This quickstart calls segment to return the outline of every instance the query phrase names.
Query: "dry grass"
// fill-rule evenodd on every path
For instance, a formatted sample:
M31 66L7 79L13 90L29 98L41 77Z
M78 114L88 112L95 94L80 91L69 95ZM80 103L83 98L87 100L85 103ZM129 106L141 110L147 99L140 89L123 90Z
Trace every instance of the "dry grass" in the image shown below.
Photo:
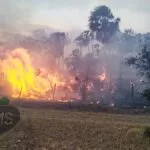
M144 138L143 133L144 128L150 124L150 116L136 116L120 115L99 113L85 112L66 111L52 110L28 109L21 109L21 120L16 127L11 130L0 137L0 149L5 150L24 150L29 149L34 150L60 150L58 149L67 150L89 150L87 149L96 150L150 150L150 139Z

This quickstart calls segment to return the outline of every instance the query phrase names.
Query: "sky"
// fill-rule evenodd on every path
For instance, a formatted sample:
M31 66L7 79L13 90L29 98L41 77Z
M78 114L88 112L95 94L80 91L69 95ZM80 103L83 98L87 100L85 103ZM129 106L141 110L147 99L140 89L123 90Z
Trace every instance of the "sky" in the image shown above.
M112 11L115 16L121 18L121 22L120 26L121 30L132 28L136 32L150 32L150 1L148 0L91 0L0 0L1 3L0 8L0 30L11 31L21 31L28 27L36 28L41 27L47 27L52 29L56 29L66 31L71 31L82 30L87 29L88 25L88 18L92 10L97 6L101 5L105 5L109 7Z

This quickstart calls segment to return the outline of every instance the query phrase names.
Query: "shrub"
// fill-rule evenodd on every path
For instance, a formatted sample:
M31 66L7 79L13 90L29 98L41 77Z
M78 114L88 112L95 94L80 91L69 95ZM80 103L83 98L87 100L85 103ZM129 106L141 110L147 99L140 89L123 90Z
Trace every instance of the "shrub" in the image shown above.
M138 139L140 137L141 133L139 128L131 128L127 131L126 136L127 139ZM134 137L135 138L133 138L133 137Z
M144 130L144 137L146 137L150 138L150 125L148 128L147 126Z

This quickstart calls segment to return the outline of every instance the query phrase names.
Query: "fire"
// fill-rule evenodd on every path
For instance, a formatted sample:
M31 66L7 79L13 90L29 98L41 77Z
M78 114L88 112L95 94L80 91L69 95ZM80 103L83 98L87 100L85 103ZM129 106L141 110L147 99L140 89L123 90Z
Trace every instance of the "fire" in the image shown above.
M107 78L106 74L106 70L104 66L102 67L103 73L98 76L98 79L102 81L106 80Z
M106 73L104 71L104 73L98 76L98 78L102 81L106 80Z
M80 98L80 88L83 83L81 79L77 77L71 76L67 71L63 71L63 74L58 68L53 67L53 64L49 64L48 66L41 67L40 62L39 64L35 63L35 59L34 56L36 55L31 55L28 50L22 48L18 48L13 50L6 54L5 58L2 60L0 60L0 69L1 67L0 74L1 75L0 84L1 88L6 88L7 94L14 98L36 99L51 99L61 101L65 101L73 99L79 100ZM94 88L94 85L92 81L90 81L87 85L86 89L91 92ZM106 74L104 70L102 74L98 76L98 79L102 81L106 80ZM97 76L93 77L97 79Z
M38 98L45 95L48 91L52 91L55 85L60 86L64 84L61 79L57 74L57 73L50 74L46 69L41 69L37 70L35 66L33 66L32 61L32 59L28 52L28 50L24 49L16 49L9 53L8 52L6 59L2 60L0 63L1 68L1 72L3 72L6 80L10 86L12 91L11 95L12 97L31 98Z

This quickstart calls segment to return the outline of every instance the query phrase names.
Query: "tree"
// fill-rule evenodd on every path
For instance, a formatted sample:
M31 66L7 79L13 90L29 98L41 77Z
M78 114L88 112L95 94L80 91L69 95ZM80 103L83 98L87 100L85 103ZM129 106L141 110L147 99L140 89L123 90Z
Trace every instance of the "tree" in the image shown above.
M143 47L142 51L140 51L136 57L132 57L128 58L126 62L127 62L127 64L135 66L139 71L139 72L141 76L145 76L149 81L150 79L150 49L148 49L147 45L143 45L145 46Z
M81 57L79 49L74 49L76 50L73 50L71 55L66 59L66 64L70 75L71 73L73 77L74 75L78 81L77 84L78 82L79 92L78 90L80 97L81 95L81 99L85 101L86 100L90 100L91 95L93 99L97 100L97 98L96 97L100 95L100 86L102 89L102 82L100 78L99 77L103 72L103 66L100 60L99 59L94 57L93 55L89 54L89 53L82 56Z
M64 49L66 44L68 44L69 40L67 34L64 32L55 32L50 35L50 40L52 51L53 56L57 59L59 60L59 64L60 64L60 60L63 59L64 59Z
M103 43L107 43L112 36L118 31L119 31L119 26L120 18L115 18L111 11L107 6L103 5L101 6L99 6L94 9L94 11L92 11L90 16L89 19L89 26L90 30L96 33L96 39L101 42Z
M140 51L136 57L132 57L127 59L126 62L127 64L132 65L136 68L137 68L141 76L145 77L148 81L149 83L150 79L150 48L148 47L146 46L148 45L144 45L143 49ZM142 95L149 100L150 100L150 91L149 84L148 82L148 87L144 91Z
M79 47L80 49L80 53L82 53L81 50L82 52L82 47L88 47L88 51L90 52L89 46L90 42L90 41L92 38L92 33L88 30L83 31L75 40L75 42Z
M65 59L65 62L67 67L71 74L76 74L74 73L79 72L79 68L81 67L82 61L82 57L81 57L79 49L74 49L69 57Z
M126 54L132 52L136 49L137 51L137 45L136 47L138 39L136 35L132 29L127 29L122 33L121 34L121 35L118 41L119 50L121 53L125 53Z

